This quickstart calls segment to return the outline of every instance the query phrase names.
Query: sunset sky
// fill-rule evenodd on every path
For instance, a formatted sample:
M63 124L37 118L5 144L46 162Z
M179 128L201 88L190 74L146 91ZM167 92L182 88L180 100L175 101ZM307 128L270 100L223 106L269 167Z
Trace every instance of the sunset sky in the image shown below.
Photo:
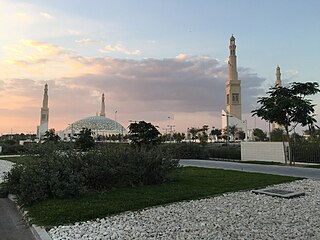
M101 93L105 93L107 117L114 119L117 110L116 119L126 128L129 124L129 120L143 120L155 123L163 133L168 124L174 125L176 130L185 132L188 127L200 127L205 124L221 128L221 109L225 109L225 86L227 78L227 64L229 39L232 33L236 38L239 78L242 82L242 100L243 118L248 120L249 128L253 128L255 122L250 113L257 105L257 97L261 96L274 84L276 66L280 64L284 86L293 81L319 81L320 71L319 57L320 51L320 23L319 19L320 1L280 0L275 1L249 0L244 1L236 0L219 1L213 0L113 0L32 0L28 1L10 0L0 0L0 134L11 133L34 133L39 123L44 84L48 82L50 116L49 127L61 131L71 123L82 118L95 115L100 108ZM266 129L267 124L257 119L256 126ZM312 98L316 104L320 104L320 95ZM320 114L320 109L318 105L315 110Z

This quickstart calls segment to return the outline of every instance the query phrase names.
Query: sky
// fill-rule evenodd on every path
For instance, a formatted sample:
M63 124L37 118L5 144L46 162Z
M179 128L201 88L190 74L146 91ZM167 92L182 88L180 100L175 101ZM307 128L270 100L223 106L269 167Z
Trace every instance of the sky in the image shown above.
M176 131L185 132L187 128L205 126L221 128L221 110L225 108L225 86L227 79L227 62L229 54L229 39L232 34L236 37L238 71L242 86L242 107L243 119L248 120L248 128L260 127L267 130L267 123L251 117L251 111L258 107L257 98L263 96L274 83L276 66L281 66L283 86L293 82L317 81L320 74L319 60L320 24L318 13L320 8L320 2L316 0L303 1L297 0L248 0L244 1L236 0L153 0L116 0L45 0L0 0L0 134L11 133L34 133L39 124L44 85L48 82L49 92L49 128L54 128L58 131L65 128L71 123L82 118L96 115L100 110L101 95L105 92L106 102L106 114L109 119L115 119L125 127L132 121L144 120L159 126L159 131L164 132L168 125L173 125ZM315 96L311 98L315 104L320 104L320 96ZM316 113L320 114L320 108L316 105ZM319 115L315 118L320 121Z

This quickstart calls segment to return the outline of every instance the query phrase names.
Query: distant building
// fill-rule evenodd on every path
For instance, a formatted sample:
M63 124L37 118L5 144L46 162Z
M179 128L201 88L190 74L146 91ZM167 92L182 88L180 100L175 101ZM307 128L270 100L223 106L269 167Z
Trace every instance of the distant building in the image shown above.
M226 86L226 112L237 118L241 120L242 116L241 109L241 82L238 78L237 66L236 55L236 50L235 39L233 35L232 35L230 39L230 43L229 47L230 53L228 64L228 80Z
M63 140L70 140L72 136L75 136L80 133L80 132L83 128L87 128L92 130L96 137L99 136L106 136L114 134L123 134L127 132L125 128L119 123L115 120L106 117L105 104L105 98L104 94L102 94L101 105L101 110L99 116L92 116L81 119L74 122L70 124L69 125L66 129L60 132L59 135Z
M37 126L37 137L38 139L42 139L46 131L48 131L49 112L48 103L48 86L46 83L45 85L43 99L43 103L41 108L40 117L40 124L41 125Z
M224 129L228 126L236 126L240 130L244 131L247 137L247 121L242 121L241 102L241 82L238 78L237 65L236 48L235 41L235 37L232 35L230 39L229 50L230 52L228 64L228 79L226 85L226 110L222 110L222 129Z
M281 87L282 85L281 78L281 74L279 64L276 69L276 74L275 87ZM274 131L276 129L281 129L281 125L280 125L276 123L272 123L272 131Z

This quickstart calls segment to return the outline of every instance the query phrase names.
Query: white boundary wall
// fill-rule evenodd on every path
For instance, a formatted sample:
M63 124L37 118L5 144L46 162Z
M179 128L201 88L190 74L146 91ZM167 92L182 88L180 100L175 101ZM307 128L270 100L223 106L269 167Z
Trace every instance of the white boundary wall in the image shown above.
M285 163L286 154L285 153L285 148L287 149L288 148L288 144L286 141L285 143L281 142L241 142L241 160L244 161L265 161L276 162Z

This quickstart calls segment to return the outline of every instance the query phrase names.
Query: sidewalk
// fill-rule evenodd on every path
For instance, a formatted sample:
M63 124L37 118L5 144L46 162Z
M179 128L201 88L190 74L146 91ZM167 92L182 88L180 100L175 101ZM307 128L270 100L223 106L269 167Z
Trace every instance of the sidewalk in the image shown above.
M21 215L12 201L7 198L0 198L0 236L1 240L35 240L35 239L29 227L24 221Z
M288 166L262 165L258 164L251 164L230 162L207 160L185 159L181 159L179 163L183 166L191 166L209 168L216 168L221 169L241 171L250 172L254 172L270 174L278 175L291 176L297 177L308 178L316 180L320 180L320 169L306 168L302 167Z

